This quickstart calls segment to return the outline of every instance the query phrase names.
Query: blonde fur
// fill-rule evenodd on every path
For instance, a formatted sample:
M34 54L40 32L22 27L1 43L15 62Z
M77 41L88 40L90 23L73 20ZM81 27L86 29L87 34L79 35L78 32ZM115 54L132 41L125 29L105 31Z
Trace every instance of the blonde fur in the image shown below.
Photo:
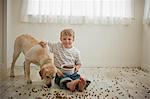
M15 63L21 52L25 55L24 70L24 74L28 84L31 83L32 83L30 76L30 64L33 63L37 65L40 65L40 69L41 68L39 73L40 73L41 78L44 79L45 82L48 87L50 87L52 85L52 81L55 76L57 72L57 68L54 65L54 58L53 53L51 53L49 52L49 48L47 42L43 41L40 41L30 35L24 34L19 36L18 36L15 41L14 47L13 60L11 66L11 68L10 77L14 77L15 75L14 76L14 71Z

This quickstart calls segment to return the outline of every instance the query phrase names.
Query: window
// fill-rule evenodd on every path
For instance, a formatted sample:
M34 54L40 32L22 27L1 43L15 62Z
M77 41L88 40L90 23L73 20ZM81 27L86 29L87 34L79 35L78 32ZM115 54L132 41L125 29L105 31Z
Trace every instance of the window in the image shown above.
M78 24L87 24L91 23L98 24L130 24L134 16L134 0L25 0L23 1L22 12L22 21L27 22L37 22L44 23L48 22L53 23L59 23Z
M150 0L145 0L145 4L144 13L143 23L146 24L150 24Z

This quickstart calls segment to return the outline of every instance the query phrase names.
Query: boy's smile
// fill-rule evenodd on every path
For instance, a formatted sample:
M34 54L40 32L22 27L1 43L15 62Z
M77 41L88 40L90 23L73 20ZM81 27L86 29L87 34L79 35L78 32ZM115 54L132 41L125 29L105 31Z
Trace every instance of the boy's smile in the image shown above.
M65 48L71 48L72 46L73 40L74 42L73 36L61 36L60 40L61 40L62 43Z

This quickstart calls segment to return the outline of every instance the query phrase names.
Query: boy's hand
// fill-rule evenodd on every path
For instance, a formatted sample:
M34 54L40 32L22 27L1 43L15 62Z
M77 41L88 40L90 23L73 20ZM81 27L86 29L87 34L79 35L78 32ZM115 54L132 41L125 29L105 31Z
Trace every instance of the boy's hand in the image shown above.
M64 74L58 69L57 70L57 74L58 76L62 76L63 78Z
M76 65L75 68L75 72L78 72L81 66L82 65Z

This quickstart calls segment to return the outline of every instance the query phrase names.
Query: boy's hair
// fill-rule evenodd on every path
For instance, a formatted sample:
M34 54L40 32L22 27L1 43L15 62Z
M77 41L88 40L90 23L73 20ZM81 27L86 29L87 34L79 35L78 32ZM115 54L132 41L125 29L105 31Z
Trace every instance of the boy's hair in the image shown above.
M61 31L61 36L60 34L61 38L63 36L73 36L73 40L75 36L75 32L71 29L65 29Z

